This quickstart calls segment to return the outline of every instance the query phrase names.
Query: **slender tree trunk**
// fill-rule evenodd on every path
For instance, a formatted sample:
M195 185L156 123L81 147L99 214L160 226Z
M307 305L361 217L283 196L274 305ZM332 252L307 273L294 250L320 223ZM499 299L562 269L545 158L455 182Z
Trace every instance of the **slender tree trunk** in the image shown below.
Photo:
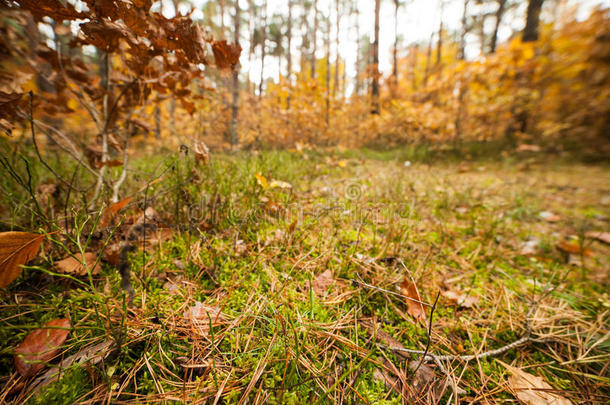
M501 23L505 10L506 0L498 0L498 8L495 14L495 22L494 29L492 33L490 48L489 53L495 53L497 45L497 39L499 27Z
M248 66L251 66L252 61L254 52L254 26L256 19L256 10L255 5L253 0L248 0L248 10L250 15L248 22L249 41L248 52ZM247 82L247 86L248 94L252 94L253 91L251 86L252 82L248 73Z
M444 3L442 0L440 3L440 16L439 27L437 37L436 63L436 67L439 67L441 63L442 55L442 46L443 24L443 19Z
M330 17L332 4L333 3L329 2L329 10L327 22L326 37L326 64L325 85L326 92L325 96L326 98L325 102L326 106L325 113L325 119L327 127L329 126L330 108L330 48L331 38L330 40L331 22Z
M371 114L380 114L380 108L379 75L378 63L379 65L379 22L380 0L375 0L375 11L374 16L375 20L374 31L374 40L372 48L373 55L372 68L373 66L371 96L372 101Z
M169 108L170 118L169 122L170 136L174 137L176 135L175 120L176 101L174 97L172 96L170 100L170 106Z
M430 72L431 56L432 58L431 52L432 54L432 44L434 35L434 31L432 31L430 35L430 37L427 49L425 67L424 72L423 83L424 87L427 83Z
M357 3L357 0L354 0L354 4L356 19L356 62L355 71L356 69L355 92L356 96L359 96L361 87L360 72L360 67L361 63L360 56L360 28L359 19L360 15L359 10Z
M336 22L335 50L336 54L335 63L334 82L333 91L333 98L335 98L339 87L339 76L340 66L339 43L340 21L340 13L339 0L335 0Z
M266 51L266 35L267 13L267 4L265 0L263 3L263 20L261 26L261 66L259 86L259 101L262 97L263 92L264 74L265 61Z
M221 12L220 14L221 22L220 20L221 37L225 38L224 37L225 33L225 0L219 0L219 4Z
M315 78L316 74L316 60L317 42L318 20L318 11L317 0L313 0L314 17L314 21L313 38L312 43L311 66L311 78Z
M468 30L467 23L467 12L468 8L469 0L464 0L463 11L461 21L461 28L459 44L458 57L459 60L465 60L465 38Z
M155 131L155 138L160 140L161 136L161 113L159 105L157 104L154 109L154 113Z
M233 68L232 79L232 101L231 140L231 144L234 149L238 145L238 132L237 123L239 103L239 61ZM240 18L241 20L240 12L239 1L235 0L235 9L234 32L235 36L234 41L236 45L239 45L240 39Z
M398 12L400 4L399 0L394 0L394 30L395 38L394 36L393 57L392 84L391 90L392 92L392 98L396 98L396 89L398 82L398 62L397 58L398 46Z
M292 89L292 27L292 7L293 5L292 0L288 0L288 10L287 33L287 43L287 78L289 89L289 94L286 101L286 108L290 110L290 92Z
M544 0L529 0L528 4L526 21L526 25L523 31L522 38L522 42L530 42L537 41L539 36L539 18L542 6Z

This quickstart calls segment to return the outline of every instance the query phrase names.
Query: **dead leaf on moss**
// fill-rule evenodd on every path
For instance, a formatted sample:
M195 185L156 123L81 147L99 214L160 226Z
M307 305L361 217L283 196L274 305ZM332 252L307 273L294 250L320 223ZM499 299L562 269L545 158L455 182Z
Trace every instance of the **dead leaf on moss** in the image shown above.
M521 402L528 405L572 405L571 401L557 394L557 390L554 389L542 378L526 372L521 369L509 365L499 360L498 360L511 374L508 379L508 384L510 389Z
M327 269L327 270L323 272L316 276L312 283L312 287L315 293L319 296L321 296L325 294L329 288L333 285L335 281L332 274L331 270Z
M585 256L591 256L593 252L589 249L585 248L583 249L578 243L566 241L561 241L563 242L558 243L557 248L565 253L570 254L578 255L582 254Z
M55 319L50 321L42 328L33 330L15 349L14 362L18 372L25 377L31 376L36 374L46 366L45 364L51 360L59 353L60 347L65 341L69 333L70 323L69 319Z
M593 239L595 239L601 242L608 244L610 244L610 232L590 231L585 234L586 237Z
M87 274L87 269L91 269L91 274L98 274L101 267L99 262L96 263L97 259L97 255L91 252L86 252L84 255L84 261L82 255L78 260L76 257L70 256L56 263L56 267L61 273L82 276ZM83 264L84 262L86 266Z
M476 296L470 295L465 294L461 292L452 290L447 290L440 293L446 298L456 303L460 307L471 308L479 302L480 298Z
M426 319L426 316L423 304L422 304L420 296L416 286L408 277L405 277L400 286L400 290L402 295L406 296L405 301L407 307L407 311L417 322L425 323Z

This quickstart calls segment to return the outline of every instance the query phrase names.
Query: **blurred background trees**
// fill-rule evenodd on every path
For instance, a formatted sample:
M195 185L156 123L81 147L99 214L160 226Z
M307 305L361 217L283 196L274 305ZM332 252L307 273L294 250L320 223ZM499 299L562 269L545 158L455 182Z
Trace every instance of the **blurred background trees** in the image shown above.
M146 103L139 106L122 125L137 140L155 138L170 145L202 139L213 148L286 147L302 144L387 147L410 142L453 142L506 140L513 144L534 142L587 144L592 140L607 144L610 131L610 56L608 9L591 7L584 11L571 1L552 0L443 0L427 2L427 7L434 7L436 16L423 39L412 39L399 34L400 28L417 20L418 0L376 0L372 3L355 0L236 0L208 1L151 1L151 12L165 16L187 18L204 29L210 40L238 43L245 49L233 74L199 65L206 79L188 78L172 93L162 93L151 83L143 83L143 91L151 91ZM37 44L44 43L50 54L64 48L72 70L76 69L75 59L102 85L129 67L129 60L114 59L107 64L104 50L94 43L79 44L79 27L73 20L57 13L37 20L21 16L19 6L30 2L2 1L3 72L3 93L46 92L53 87L53 60L47 59L37 72L26 66L26 56L40 51ZM89 113L75 95L50 104L40 122L77 138L96 133L95 127L81 118ZM21 120L1 115L3 126L18 134L27 112L22 108ZM159 75L167 74L178 66L158 63ZM14 48L13 39L17 39L21 51L5 50ZM448 24L448 16L460 24Z

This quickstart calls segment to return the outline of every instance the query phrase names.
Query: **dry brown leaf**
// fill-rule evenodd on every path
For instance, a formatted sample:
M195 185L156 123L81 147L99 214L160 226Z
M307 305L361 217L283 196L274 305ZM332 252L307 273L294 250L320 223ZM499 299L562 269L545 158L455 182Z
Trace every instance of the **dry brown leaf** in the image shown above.
M212 44L212 49L214 56L215 64L218 69L222 69L233 68L239 61L241 50L241 45L233 43L229 45L225 39L220 41L214 41Z
M113 217L131 201L131 197L122 200L118 202L112 204L105 208L102 214L102 216L99 222L101 227L107 227L111 222Z
M561 241L557 246L558 249L566 253L571 254L579 255L582 254L585 256L591 256L592 254L591 250L586 248L582 249L580 245L577 243L565 241Z
M22 343L15 348L14 362L19 374L25 377L34 375L44 368L46 363L53 359L58 353L62 344L64 343L69 333L70 321L65 319L55 319L48 322L43 328L37 329L28 334Z
M334 284L334 279L331 270L327 269L327 270L321 273L314 279L312 283L312 287L315 293L319 296L323 296L330 287L330 286Z
M511 374L508 380L509 387L516 397L523 403L529 405L572 405L571 401L561 396L554 393L555 390L541 377L533 375L522 370L499 361Z
M461 292L452 290L448 290L443 292L442 290L441 295L450 300L455 302L459 307L471 308L480 301L480 298L475 296L465 294Z
M215 326L221 324L226 320L224 315L219 307L206 305L196 300L195 305L193 305L184 312L184 318L199 335L207 335L210 327L210 319L212 326Z
M402 295L406 296L405 301L407 307L407 311L417 322L425 323L426 319L426 316L423 304L422 304L420 296L416 286L408 277L405 277L400 286L400 290Z
M610 232L609 232L590 231L585 234L586 237L600 241L607 244L610 244Z
M97 259L97 255L91 252L84 252L84 261L82 256L80 260L72 256L70 256L56 263L57 268L61 273L68 274L73 274L78 276L82 276L87 274L87 268L91 269L91 274L98 274L101 266L99 262L96 263ZM86 262L86 266L82 264Z
M76 353L64 359L59 363L59 367L50 369L36 379L32 385L32 391L34 392L50 383L59 379L62 374L61 371L66 369L75 364L81 364L85 363L91 365L98 364L116 350L116 344L114 340L110 339L97 344L84 347Z
M22 232L2 232L0 235L0 288L6 287L21 274L22 270L21 266L33 259L36 255L43 240L45 235Z
M203 164L201 165L206 165L209 159L209 149L205 143L201 141L199 142L198 142L193 145L193 150L196 163L197 162Z
M561 217L549 211L544 211L539 213L539 217L545 220L545 221L553 223L561 220Z

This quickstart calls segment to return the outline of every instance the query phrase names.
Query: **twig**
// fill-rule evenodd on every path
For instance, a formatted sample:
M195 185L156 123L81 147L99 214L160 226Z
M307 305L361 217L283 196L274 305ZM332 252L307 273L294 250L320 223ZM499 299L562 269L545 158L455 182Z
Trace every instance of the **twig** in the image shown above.
M500 355L512 349L531 342L538 343L544 343L552 341L554 339L536 339L529 336L525 336L509 344L496 349L473 355L437 355L429 353L426 353L426 351L395 347L390 347L383 345L380 346L390 350L414 354L425 354L424 360L440 361L451 361L458 360L467 361Z
M440 291L438 291L437 295L431 309L427 334L427 342L425 350L418 364L413 373L415 374L418 370L426 357L428 353L432 338L431 337L431 332L433 320L434 311L435 311L438 300L440 296Z

